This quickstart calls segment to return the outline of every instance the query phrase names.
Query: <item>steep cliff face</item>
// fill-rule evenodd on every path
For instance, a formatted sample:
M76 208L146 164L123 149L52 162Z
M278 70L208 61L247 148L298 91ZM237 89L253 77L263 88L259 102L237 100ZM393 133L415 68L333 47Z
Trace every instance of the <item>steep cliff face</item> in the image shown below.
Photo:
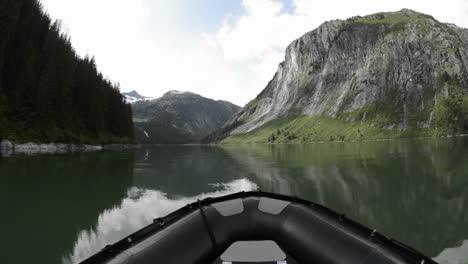
M133 118L135 126L135 135L138 142L151 144L162 143L168 144L177 143L192 143L197 142L206 135L221 127L234 114L240 110L240 107L225 101L215 101L190 92L170 91L160 98L149 101L140 101L132 104L133 114Z
M441 129L464 130L464 113L463 107L467 105L468 83L468 31L449 24L440 23L430 16L405 9L398 12L376 14L364 17L354 17L347 20L338 20L327 22L291 43L287 48L284 62L280 64L277 72L263 91L226 125L218 140L223 137L250 133L273 120L286 119L296 116L317 116L336 119L351 123L359 121L376 128L390 130L403 131L414 129Z

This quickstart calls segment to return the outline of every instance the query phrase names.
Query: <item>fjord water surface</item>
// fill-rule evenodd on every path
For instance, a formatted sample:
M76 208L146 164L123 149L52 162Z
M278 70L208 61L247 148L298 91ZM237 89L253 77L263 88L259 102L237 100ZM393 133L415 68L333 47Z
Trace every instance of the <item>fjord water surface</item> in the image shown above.
M2 237L0 241L2 263L76 263L99 250L148 224L155 218L165 215L190 202L209 196L216 196L244 190L261 190L299 196L328 206L391 237L413 246L442 263L465 264L468 259L468 138L450 138L373 142L288 145L173 146L161 146L133 151L89 153L48 156L14 156L0 159L0 194Z

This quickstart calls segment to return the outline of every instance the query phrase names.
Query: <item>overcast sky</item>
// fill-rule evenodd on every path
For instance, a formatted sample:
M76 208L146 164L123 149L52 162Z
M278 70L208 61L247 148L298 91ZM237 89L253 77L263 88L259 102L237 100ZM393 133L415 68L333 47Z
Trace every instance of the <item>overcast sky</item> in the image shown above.
M468 29L468 0L396 0L388 1L366 0L205 0L41 0L45 8L52 18L62 20L63 28L71 36L73 45L81 56L88 54L96 58L98 69L112 81L120 83L122 92L134 90L145 96L159 96L170 90L191 91L210 98L227 100L242 106L254 98L266 85L273 76L284 56L284 50L289 43L328 20L343 19L357 15L364 15L382 11L394 11L407 8L432 15L441 22L451 22Z

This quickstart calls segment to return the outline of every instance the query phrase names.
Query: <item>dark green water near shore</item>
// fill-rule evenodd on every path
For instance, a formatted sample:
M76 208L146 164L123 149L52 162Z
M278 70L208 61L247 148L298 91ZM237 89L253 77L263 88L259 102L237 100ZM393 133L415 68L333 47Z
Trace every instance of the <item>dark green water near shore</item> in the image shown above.
M0 243L2 263L75 263L98 251L107 244L114 242L151 222L153 218L164 215L199 198L222 195L243 190L257 189L299 196L328 206L389 236L415 247L442 263L468 263L468 138L452 138L349 143L286 145L179 146L163 146L132 151L33 156L14 156L0 159L0 198L2 237Z

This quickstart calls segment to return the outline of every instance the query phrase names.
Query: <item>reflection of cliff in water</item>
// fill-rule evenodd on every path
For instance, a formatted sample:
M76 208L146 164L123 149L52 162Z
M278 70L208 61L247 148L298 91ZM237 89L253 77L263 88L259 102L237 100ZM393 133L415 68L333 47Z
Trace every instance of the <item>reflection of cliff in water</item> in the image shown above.
M187 146L160 146L147 149L138 150L136 154L136 160L133 181L133 185L140 188L159 190L169 195L169 197L184 196L194 196L204 192L209 192L215 190L214 185L221 182L229 182L233 180L242 178L243 176L236 162L221 149L215 146L205 146L189 145Z
M430 256L436 256L445 248L458 245L468 237L468 179L465 174L468 169L468 139L460 138L441 139L333 144L225 146L224 150L243 167L251 172L251 180L257 183L262 190L295 195L321 203L338 211L345 213L354 219L421 250Z
M16 156L5 159L0 158L0 206L6 214L1 214L0 223L3 228L2 237L0 248L9 250L2 255L2 263L35 263L39 261L43 263L60 263L62 254L70 251L73 247L78 231L84 229L93 229L96 223L96 217L104 210L116 206L125 196L131 182L135 155L131 152L107 152L52 156ZM20 225L18 229L8 227ZM48 246L34 246L46 243Z

